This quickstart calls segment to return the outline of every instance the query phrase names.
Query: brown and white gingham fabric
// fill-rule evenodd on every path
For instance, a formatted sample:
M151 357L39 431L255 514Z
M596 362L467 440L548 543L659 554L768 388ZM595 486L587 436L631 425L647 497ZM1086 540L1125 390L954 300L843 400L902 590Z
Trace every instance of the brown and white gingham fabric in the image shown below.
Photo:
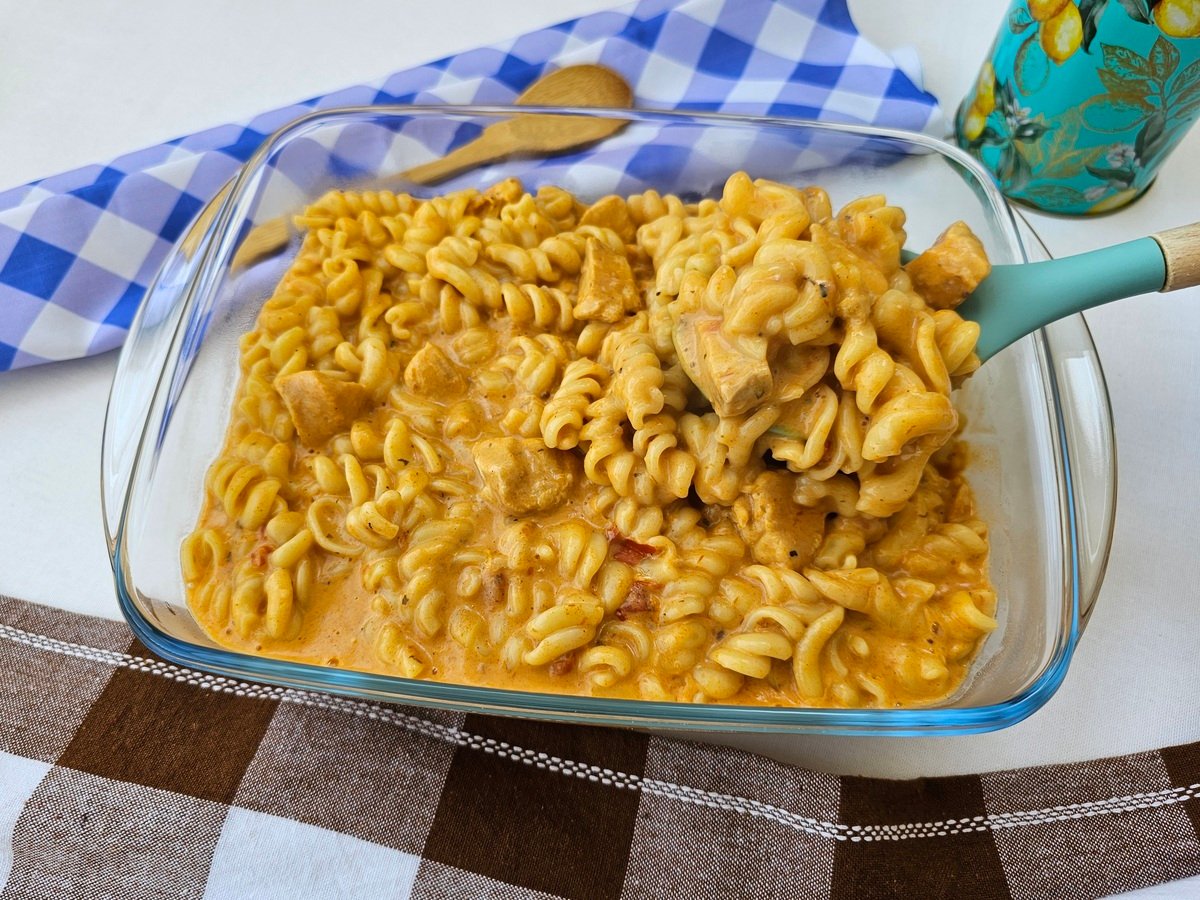
M394 707L236 682L179 668L155 658L120 624L0 598L0 900L59 898L475 898L746 897L829 898L1095 898L1200 873L1200 744L1091 762L967 776L892 781L820 774L745 753L618 730L570 727Z

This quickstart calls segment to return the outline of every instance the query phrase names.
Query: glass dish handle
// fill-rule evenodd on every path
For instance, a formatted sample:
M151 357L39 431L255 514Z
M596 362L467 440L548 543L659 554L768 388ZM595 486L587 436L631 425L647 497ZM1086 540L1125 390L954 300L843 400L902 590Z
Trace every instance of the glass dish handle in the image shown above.
M1117 485L1117 461L1111 409L1103 373L1090 332L1082 315L1075 315L1046 327L1044 332L1064 411L1064 432L1070 458L1070 469L1076 479L1073 489L1079 553L1080 630L1085 627L1094 607L1107 566L1114 528Z
M1111 405L1101 362L1084 316L1078 313L1048 324L1042 331L1064 410L1063 428L1070 461L1069 471L1073 474L1074 515L1079 553L1079 612L1081 633L1085 628L1096 603L1108 563L1114 529L1117 491L1117 455ZM1053 258L1044 242L1025 216L1018 211L1015 220L1031 261Z
M148 289L145 297L131 324L129 334L120 354L108 402L104 424L101 457L101 498L110 558L114 551L126 505L133 470L150 418L148 414L160 388L160 380L167 371L166 360L170 353L198 270L211 240L212 228L197 232L190 230L184 240L198 232L199 238L189 252L173 252Z

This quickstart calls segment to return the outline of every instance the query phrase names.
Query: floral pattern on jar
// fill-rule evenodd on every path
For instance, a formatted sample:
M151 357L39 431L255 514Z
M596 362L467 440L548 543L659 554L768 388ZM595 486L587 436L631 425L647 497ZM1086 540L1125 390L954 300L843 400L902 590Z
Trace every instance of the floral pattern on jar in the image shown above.
M991 170L1007 197L1041 209L1062 214L1090 214L1116 209L1141 195L1152 182L1161 163L1200 115L1200 0L1015 0L976 82L958 110L955 123L958 143Z

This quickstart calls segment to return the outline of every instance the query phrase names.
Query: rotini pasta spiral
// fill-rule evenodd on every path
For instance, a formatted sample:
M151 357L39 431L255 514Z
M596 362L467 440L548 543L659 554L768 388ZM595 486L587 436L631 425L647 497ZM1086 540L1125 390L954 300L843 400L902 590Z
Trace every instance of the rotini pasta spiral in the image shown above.
M998 627L996 594L987 580L988 535L961 471L969 454L952 440L960 424L950 393L977 365L978 328L953 309L988 263L975 236L956 224L912 264L902 265L906 214L877 196L855 199L835 214L825 191L735 174L717 197L690 202L653 191L584 202L560 187L527 191L518 180L426 198L383 191L329 191L295 219L303 234L297 256L239 345L241 375L225 444L206 475L204 508L179 557L192 611L213 639L245 651L415 678L654 700L826 706L901 706L937 702L960 684L983 638Z
M540 431L547 446L562 450L569 450L578 446L581 432L588 407L600 398L609 379L607 370L592 360L582 358L572 361L564 370L562 380L554 394L546 404L539 422Z

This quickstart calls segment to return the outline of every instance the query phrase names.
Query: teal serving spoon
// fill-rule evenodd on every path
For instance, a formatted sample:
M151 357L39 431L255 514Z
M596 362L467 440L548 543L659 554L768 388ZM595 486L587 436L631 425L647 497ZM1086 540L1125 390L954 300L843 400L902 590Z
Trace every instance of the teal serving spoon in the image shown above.
M1136 240L1069 257L1022 264L996 265L956 310L965 319L980 324L976 353L984 362L1012 343L1059 319L1113 301L1152 292L1165 292L1200 285L1200 223L1194 223ZM675 344L688 375L711 402L714 398L703 386L708 382L710 391L722 389L712 380L697 374L703 367L697 362L702 355L711 367L714 354L706 355L697 340L681 340L681 333L687 330L676 327ZM735 377L732 383L753 386L745 376L747 369L732 355L722 361L723 371L741 373L742 382ZM775 424L768 431L787 438L797 437L789 429ZM905 263L917 255L904 250ZM740 394L731 401L746 400Z
M996 265L956 310L964 318L981 326L976 352L983 362L1016 341L1057 320L1109 302L1151 292L1165 292L1200 285L1200 222L1128 242L1073 256L1031 263ZM710 339L705 344L701 328L676 325L674 340L680 361L691 380L718 410L725 403L733 415L763 396L764 380L769 388L770 376L754 359ZM788 429L777 425L768 430L788 438L795 437ZM901 256L906 264L917 256L905 250Z
M1022 337L1054 321L1109 302L1151 292L1167 292L1200 284L1200 222L1132 241L1073 256L1024 264L996 265L957 310L962 317L980 324L980 335L976 352L985 361Z

